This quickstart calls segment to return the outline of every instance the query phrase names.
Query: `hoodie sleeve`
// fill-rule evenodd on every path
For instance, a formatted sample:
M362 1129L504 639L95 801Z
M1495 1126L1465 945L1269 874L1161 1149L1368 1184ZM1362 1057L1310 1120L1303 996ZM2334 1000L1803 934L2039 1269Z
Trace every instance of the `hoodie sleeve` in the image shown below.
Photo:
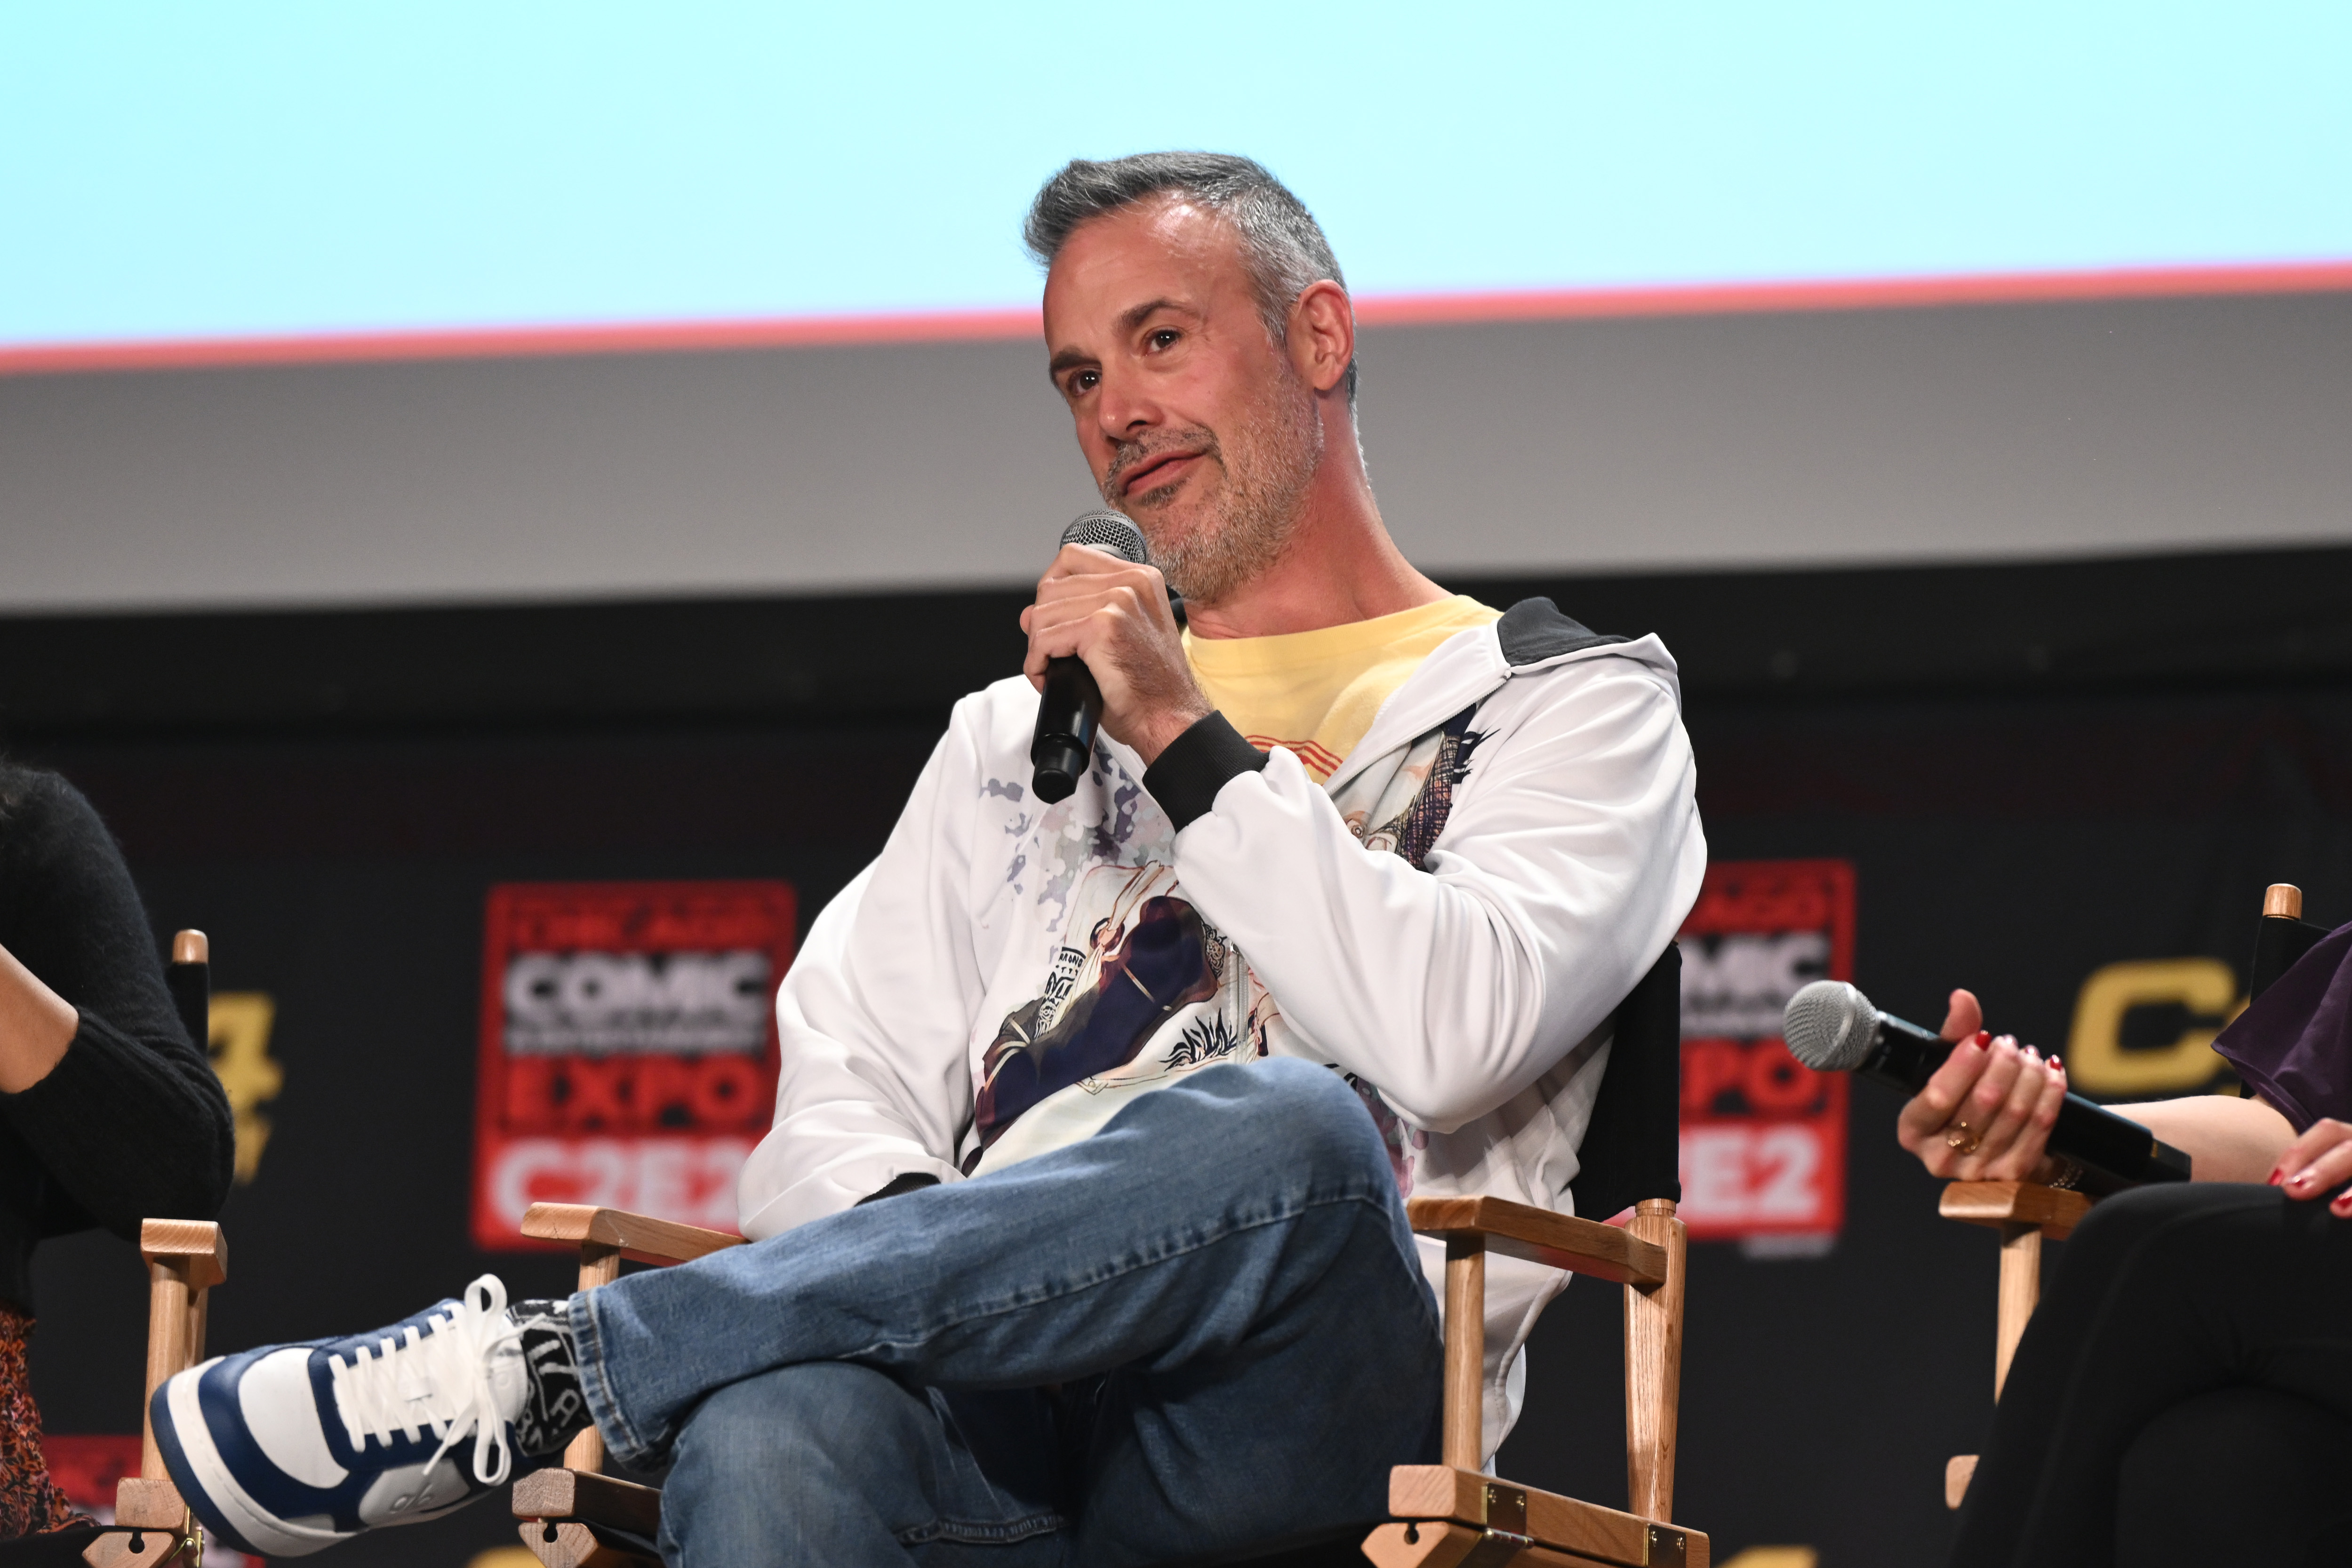
M1211 806L1178 833L1178 875L1203 912L1234 939L1293 1025L1322 1057L1377 1086L1401 1115L1429 1131L1450 1131L1504 1103L1601 1025L1672 938L1697 895L1706 856L1695 803L1696 769L1671 679L1639 658L1608 654L1516 680L1480 709L1481 735L1449 821L1420 869L1393 854L1367 852L1294 756L1277 749L1262 769L1234 767L1215 787Z
M774 1124L751 1154L739 1180L738 1205L742 1233L757 1240L853 1205L904 1177L957 1178L957 1141L973 1115L966 1039L983 989L969 895L980 769L980 699L966 699L928 763L881 855L821 911L777 995L782 1064Z

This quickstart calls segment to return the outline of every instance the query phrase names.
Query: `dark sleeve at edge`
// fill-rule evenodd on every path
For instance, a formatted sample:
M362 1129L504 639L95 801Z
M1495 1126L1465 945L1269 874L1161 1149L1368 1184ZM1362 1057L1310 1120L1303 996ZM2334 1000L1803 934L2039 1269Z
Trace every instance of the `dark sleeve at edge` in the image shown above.
M36 773L0 839L0 929L11 952L80 1014L79 1027L65 1054L46 1078L17 1095L0 1093L0 1118L40 1162L51 1184L40 1228L48 1235L94 1221L128 1237L145 1217L213 1218L227 1196L233 1173L234 1134L230 1107L204 1047L188 1038L167 989L154 936L120 851L92 806L60 778Z
M1250 744L1220 712L1211 711L1169 744L1144 773L1144 786L1180 832L1213 808L1217 793L1233 778L1265 768L1267 756Z
M234 1157L233 1123L225 1094L210 1068L139 1039L86 1011L67 1053L43 1079L18 1094L0 1097L9 1121L79 1209L118 1235L135 1236L141 1220L150 1217L207 1219L216 1216L229 1192Z
M2300 1135L2323 1117L2352 1118L2352 924L2330 931L2231 1021L2212 1042L2212 1048L2231 1066L2246 1087L2283 1113Z

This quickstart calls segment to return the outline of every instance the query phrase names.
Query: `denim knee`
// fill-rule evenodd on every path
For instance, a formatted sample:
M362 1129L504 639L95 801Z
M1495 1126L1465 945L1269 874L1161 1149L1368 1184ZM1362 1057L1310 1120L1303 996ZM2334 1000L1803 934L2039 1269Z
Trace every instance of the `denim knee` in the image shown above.
M1393 1187L1394 1178L1386 1149L1360 1095L1338 1070L1298 1058L1273 1058L1241 1068L1248 1077L1248 1091L1240 1103L1245 1124L1235 1131L1255 1147L1277 1152L1286 1163L1344 1183L1360 1178L1371 1187Z
M910 1444L897 1406L914 1403L906 1390L881 1372L850 1363L817 1362L784 1366L721 1388L709 1395L688 1418L680 1430L667 1490L675 1501L690 1510L750 1507L762 1514L799 1500L817 1508L835 1506L841 1477L901 1470L917 1464L920 1443Z

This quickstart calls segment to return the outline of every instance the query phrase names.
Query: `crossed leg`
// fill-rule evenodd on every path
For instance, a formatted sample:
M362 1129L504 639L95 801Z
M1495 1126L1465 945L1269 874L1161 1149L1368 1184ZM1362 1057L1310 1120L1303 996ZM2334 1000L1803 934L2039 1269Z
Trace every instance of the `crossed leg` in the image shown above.
M2117 1562L2118 1502L2146 1498L2149 1467L2168 1463L2158 1444L2174 1411L2234 1408L2203 1404L2229 1390L2267 1391L2338 1425L2352 1419L2352 1225L2266 1186L2201 1184L2137 1189L2103 1201L2076 1232L2021 1342L1995 1418L1992 1439L1970 1487L1951 1562L1958 1568L2082 1568ZM2227 1510L2246 1500L2205 1488L2193 1505ZM2156 1531L2179 1542L2179 1531Z
M1149 1563L1215 1552L1381 1515L1389 1466L1434 1458L1442 1355L1435 1306L1419 1266L1385 1151L1354 1092L1328 1068L1277 1060L1207 1069L1135 1101L1092 1138L981 1179L910 1193L679 1268L634 1276L575 1300L572 1312L587 1401L614 1454L638 1467L673 1459L665 1512L667 1555L685 1568L775 1561L836 1564Z

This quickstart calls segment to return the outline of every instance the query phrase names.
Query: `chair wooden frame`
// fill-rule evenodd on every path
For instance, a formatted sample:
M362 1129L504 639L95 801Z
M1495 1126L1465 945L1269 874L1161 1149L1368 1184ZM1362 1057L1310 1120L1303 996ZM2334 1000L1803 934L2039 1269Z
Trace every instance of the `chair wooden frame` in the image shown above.
M1377 1568L1706 1568L1708 1537L1672 1522L1687 1237L1670 1199L1643 1200L1622 1228L1486 1196L1412 1199L1407 1213L1415 1230L1444 1238L1447 1246L1443 1464L1397 1467L1390 1480L1391 1523L1376 1528L1362 1549ZM1499 1481L1482 1470L1485 1264L1491 1250L1624 1285L1629 1513ZM603 1443L593 1428L573 1440L562 1464L518 1481L510 1500L522 1542L547 1568L644 1568L659 1561L647 1548L659 1529L659 1490L601 1474ZM525 1235L578 1247L582 1289L616 1279L622 1258L657 1264L682 1262L741 1242L739 1237L588 1205L536 1205L525 1215Z
M602 1474L606 1451L600 1433L592 1425L568 1446L562 1467L536 1471L515 1483L509 1500L522 1542L548 1568L659 1568L660 1557L649 1549L659 1529L659 1489ZM688 1261L744 1242L740 1236L593 1205L536 1204L527 1211L520 1229L528 1237L577 1247L579 1289L584 1291L617 1279L624 1259L662 1266Z
M1994 1397L1999 1400L2018 1344L2039 1301L2043 1240L2064 1240L2096 1201L2083 1193L2024 1182L1955 1182L1948 1184L1939 1201L1939 1213L1945 1218L1996 1229L2000 1238L1995 1345ZM1948 1509L1958 1510L1964 1498L1980 1456L1955 1456L1946 1463L1945 1494Z
M1442 1465L1397 1467L1391 1473L1389 1507L1396 1521L1374 1529L1362 1549L1376 1568L1706 1568L1710 1548L1706 1534L1672 1523L1687 1238L1672 1199L1643 1199L1623 1228L1491 1197L1440 1197L1410 1200L1407 1214L1416 1232L1444 1237L1447 1248ZM1488 1252L1497 1252L1623 1285L1629 1512L1499 1481L1483 1469L1485 1264Z
M198 1526L165 1468L152 1426L152 1399L165 1380L202 1360L211 1289L226 1279L226 1245L221 1226L212 1222L150 1218L142 1224L141 1252L149 1270L149 1318L140 1476L118 1481L114 1524L83 1548L83 1561L99 1568L121 1568L135 1563L146 1568L192 1558L198 1549Z

